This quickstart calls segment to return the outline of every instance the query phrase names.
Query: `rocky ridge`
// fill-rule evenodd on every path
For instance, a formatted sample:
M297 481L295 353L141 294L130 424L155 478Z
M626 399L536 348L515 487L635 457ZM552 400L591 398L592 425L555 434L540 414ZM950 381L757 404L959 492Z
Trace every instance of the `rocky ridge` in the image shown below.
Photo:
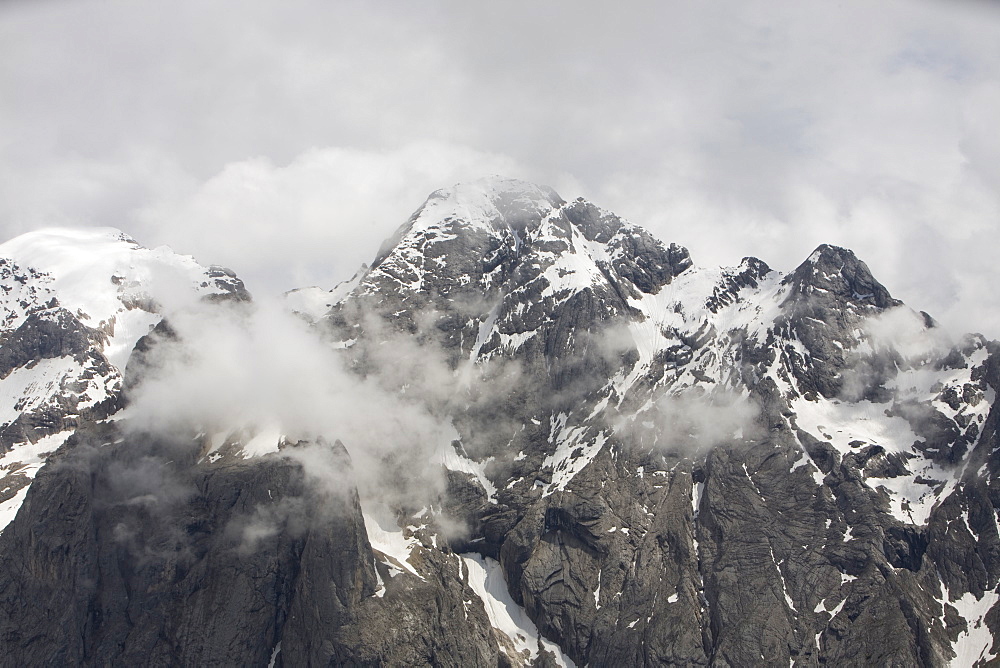
M172 300L233 298L250 299L241 281L228 269L199 266L193 259L175 255L166 248L147 250L116 229L100 228L88 230L54 229L26 234L0 246L0 398L0 516L4 525L11 519L46 454L57 449L79 426L104 419L120 410L125 365L137 341L161 321L162 299Z
M152 663L270 662L274 665L821 665L971 665L994 657L998 571L996 392L1000 376L998 345L976 335L952 342L931 318L896 301L850 250L823 245L787 275L752 257L731 268L699 268L682 246L663 244L640 228L584 200L566 202L551 190L516 181L493 179L435 192L349 285L331 294L301 294L292 303L361 379L384 373L386 346L415 345L428 361L387 378L392 391L412 393L453 428L452 438L433 445L443 467L443 485L379 508L348 484L329 499L308 483L309 467L287 453L313 448L346 463L353 445L280 441L263 456L246 458L251 438L204 436L122 435L115 422L101 422L118 404L74 420L75 433L38 476L16 518L0 537L0 643L24 659L91 664L147 656ZM28 308L56 308L39 271L12 266L7 331L22 331L23 344L0 343L0 367L23 368L45 358L34 341L60 340L51 357L100 362L101 337L67 310L56 338L29 322ZM171 494L137 504L149 461ZM57 626L18 607L23 600L42 600L61 613ZM114 468L131 472L137 489L115 482ZM401 480L415 474L387 458ZM139 346L155 355L156 336ZM264 516L267 530L248 532Z

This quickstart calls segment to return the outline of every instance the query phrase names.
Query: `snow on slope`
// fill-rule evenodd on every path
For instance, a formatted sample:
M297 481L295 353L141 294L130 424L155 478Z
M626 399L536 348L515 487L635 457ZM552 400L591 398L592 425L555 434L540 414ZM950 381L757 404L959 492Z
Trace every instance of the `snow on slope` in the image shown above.
M1 393L0 408L0 424L6 425L18 418L21 414L38 408L59 395L70 381L76 377L80 370L80 364L70 356L39 360L36 364L15 369L0 382Z
M0 479L0 499L5 499L0 502L0 533L12 521L26 496L30 482L38 471L44 464L47 456L59 448L73 432L64 432L41 438L34 443L27 444L5 453L0 458L0 472L4 477Z
M404 570L418 577L422 577L409 561L411 550L420 543L413 535L407 536L404 531L395 524L381 508L371 512L364 512L363 517L369 541L373 549L382 554L382 560L390 569L390 574L394 575Z
M629 377L615 387L619 397L623 397L630 387L649 370L655 356L671 348L690 353L692 362L681 366L672 382L678 390L697 384L699 374L723 383L739 364L729 348L732 333L746 333L749 338L761 341L782 311L780 306L785 290L781 283L785 275L772 270L754 286L745 287L734 294L732 302L713 309L712 300L725 285L727 280L745 270L744 266L725 268L704 268L696 265L686 270L655 294L642 294L628 301L643 316L629 323L629 329L641 357ZM713 336L707 346L695 351L690 343Z
M575 663L563 653L559 647L539 634L538 630L523 608L516 604L509 593L500 564L494 560L477 554L465 554L461 556L467 570L469 585L482 600L492 626L510 638L518 652L527 652L532 659L538 656L540 644L545 650L553 653L557 664L566 668L575 668Z
M977 429L983 425L996 396L990 387L983 392L974 389L973 375L986 359L986 349L976 349L968 356L966 366L957 369L938 364L935 358L899 370L885 385L893 392L893 400L877 404L867 400L857 401L797 398L791 401L797 427L830 444L843 456L870 446L879 446L888 455L898 454L906 462L904 472L894 471L886 477L872 476L865 481L870 486L888 492L892 515L903 522L924 525L936 503L947 496L955 486L964 471L964 464L976 443L971 443L962 457L951 465L936 462L921 449L925 439L914 430L914 417L896 408L901 404L916 407L915 422L919 423L921 417L934 415L953 421L954 425L974 425ZM958 401L963 394L967 400ZM859 348L867 347L866 341Z
M991 651L994 641L993 635L984 620L987 613L1000 599L1000 595L994 591L986 591L981 599L977 599L973 593L965 593L960 599L950 602L958 611L960 616L967 621L968 626L966 630L960 633L953 645L956 656L951 665L956 667L977 665L979 661L987 662L996 657Z
M40 310L53 298L87 327L99 330L107 336L101 351L116 369L122 370L136 341L160 320L162 308L181 308L206 295L231 291L239 281L222 271L201 266L192 257L179 255L167 248L146 249L120 231L110 228L86 228L82 229L47 229L26 234L0 245L0 258L8 260L5 266L20 268L7 272L4 293L0 298L5 314L2 332L16 329L29 313ZM15 290L5 289L13 284Z
M81 418L103 418L114 406L113 398L121 388L124 368L136 342L160 321L164 309L181 309L208 295L242 291L242 283L226 270L203 267L190 257L176 254L168 248L146 249L118 230L110 228L83 228L79 229L49 229L31 232L0 245L0 345L7 343L11 350L35 351L22 360L16 357L0 382L0 435L5 435L5 447L14 447L0 459L0 499L4 488L23 480L26 464L44 447L46 452L54 450L52 430L63 430L61 444ZM44 348L63 338L76 342L76 352L47 357ZM15 498L3 503L6 513L16 512ZM24 424L16 430L10 426L20 419ZM16 498L22 499L27 487L22 488Z

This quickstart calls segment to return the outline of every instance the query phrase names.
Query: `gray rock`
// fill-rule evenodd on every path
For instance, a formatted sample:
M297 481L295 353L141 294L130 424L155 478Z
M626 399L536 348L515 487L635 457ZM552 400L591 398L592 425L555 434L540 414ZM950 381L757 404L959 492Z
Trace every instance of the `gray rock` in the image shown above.
M382 249L353 292L316 323L318 334L342 345L348 365L360 375L383 381L386 345L415 346L446 367L436 378L465 378L456 388L428 387L432 412L455 425L454 450L481 465L490 485L466 471L445 470L443 487L424 509L397 507L401 528L417 542L409 561L420 575L398 571L368 540L356 491L316 489L295 460L279 455L244 461L201 462L186 441L120 435L113 424L85 425L39 475L18 515L0 539L0 640L14 663L147 664L403 665L520 666L530 662L492 622L457 552L476 552L499 562L510 595L546 637L579 666L940 665L953 660L955 644L977 624L1000 633L1000 607L974 619L961 616L957 599L995 593L1000 579L998 412L989 404L1000 387L1000 345L970 335L949 350L911 359L895 348L870 346L866 322L900 305L850 250L823 245L785 278L754 257L716 273L705 290L688 253L585 201L565 202L550 189L499 180L471 194L461 188L436 192ZM128 368L127 387L149 373L158 340L177 336L166 322L138 345ZM873 430L847 439L852 423L820 424L813 414L886 422L910 441ZM231 299L244 299L239 279L219 270ZM83 355L93 348L65 327L66 345ZM25 343L3 353L13 360L43 354ZM653 318L647 305L654 294L669 317ZM553 665L558 656L536 652L533 665ZM938 325L924 313L917 323L931 333ZM931 375L933 387L910 390Z

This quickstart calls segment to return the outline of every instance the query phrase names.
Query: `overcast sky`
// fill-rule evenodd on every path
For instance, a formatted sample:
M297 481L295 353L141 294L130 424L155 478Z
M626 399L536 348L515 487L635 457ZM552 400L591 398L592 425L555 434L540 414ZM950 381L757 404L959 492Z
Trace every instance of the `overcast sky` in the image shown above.
M566 199L583 196L691 250L698 265L731 264L754 254L780 270L791 270L822 241L852 247L896 297L935 316L954 331L977 330L1000 338L1000 6L985 2L636 2L614 7L602 2L470 2L218 1L9 1L0 3L0 239L48 225L106 225L121 228L148 246L160 245L238 270L256 294L311 284L329 286L350 276L434 189L492 173L553 185Z

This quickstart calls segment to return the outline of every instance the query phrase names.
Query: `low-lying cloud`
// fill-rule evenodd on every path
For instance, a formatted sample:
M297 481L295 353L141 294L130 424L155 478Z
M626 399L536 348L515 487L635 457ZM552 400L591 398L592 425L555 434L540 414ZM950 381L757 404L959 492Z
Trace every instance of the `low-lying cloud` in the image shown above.
M878 315L868 319L864 324L863 329L872 348L878 351L895 351L909 362L921 362L945 354L953 344L953 339L947 331L935 323L929 322L924 316L905 306L901 306L884 311Z
M282 434L288 443L328 444L285 448L285 455L302 463L308 477L327 489L345 489L357 485L362 494L373 494L398 506L418 506L429 501L441 487L441 451L459 436L447 417L433 412L433 399L453 390L452 373L433 349L391 344L385 358L372 360L367 378L350 369L345 351L335 349L302 319L287 312L277 300L252 304L208 304L169 315L168 320L177 337L160 339L149 356L152 365L143 371L140 383L131 390L125 425L133 431L166 434L245 434L244 443L260 432ZM343 462L327 456L333 442L340 440L350 453L352 471L348 476ZM437 392L428 390L437 381ZM415 391L404 391L409 383Z
M688 388L682 392L662 395L649 409L623 421L616 429L626 435L632 442L644 447L659 449L684 456L698 456L717 446L753 438L759 428L760 409L753 399L746 395L723 389L704 391L699 388Z
M952 348L955 341L949 332L928 317L904 305L889 309L864 321L861 327L861 344L851 352L841 373L842 381L839 397L848 401L858 401L864 399L879 402L890 401L892 395L887 386L899 371L932 363L943 358Z

